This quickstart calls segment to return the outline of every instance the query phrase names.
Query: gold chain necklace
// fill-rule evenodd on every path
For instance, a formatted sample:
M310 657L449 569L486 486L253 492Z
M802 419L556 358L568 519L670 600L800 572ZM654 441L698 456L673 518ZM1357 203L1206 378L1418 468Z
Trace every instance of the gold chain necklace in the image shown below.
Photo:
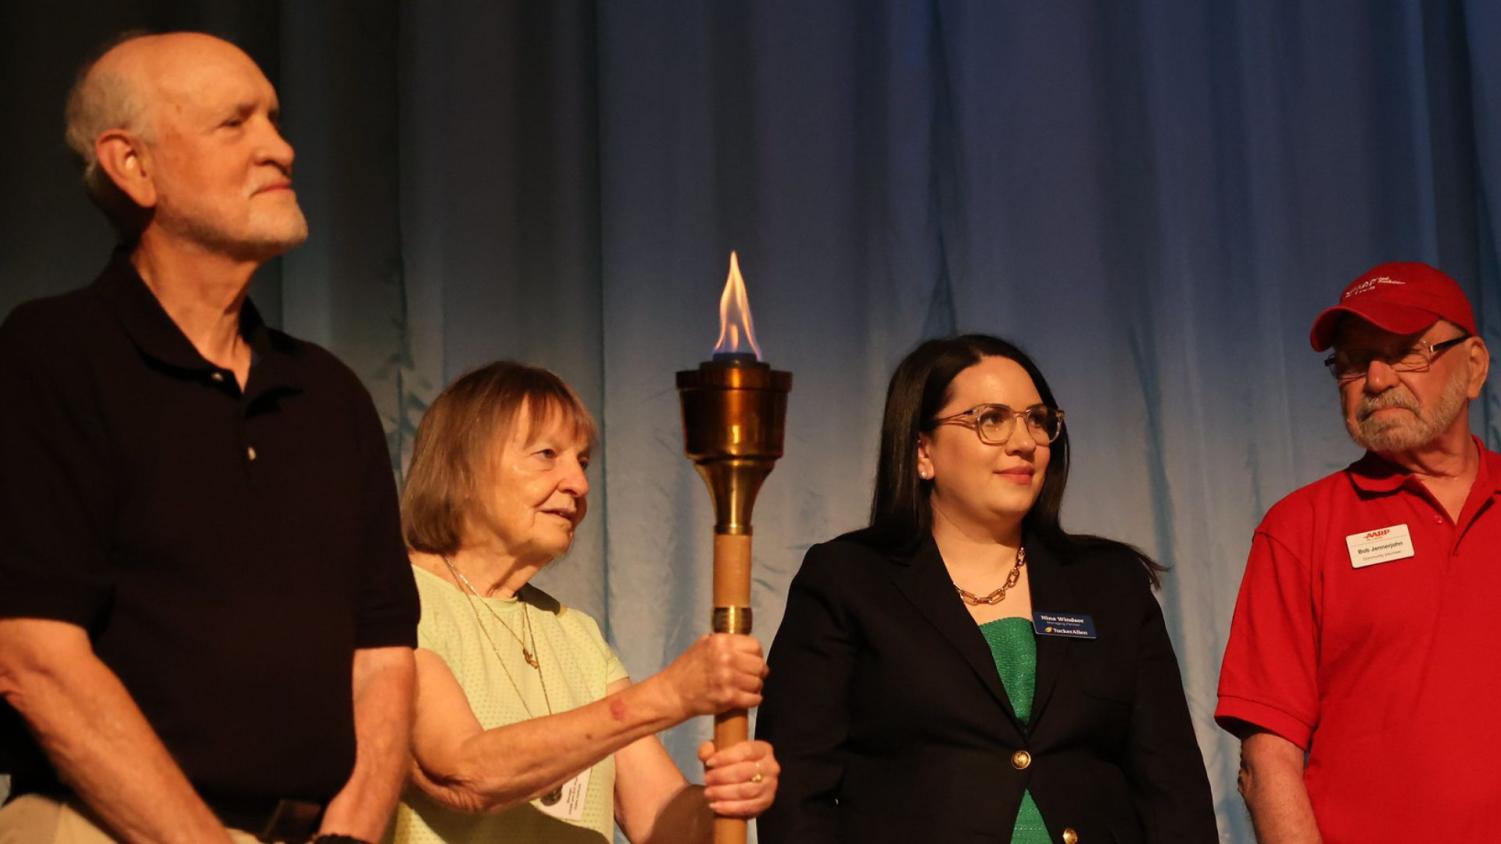
M467 578L447 557L443 557L443 565L449 566L449 572L469 589L467 593L459 589L474 615L474 623L484 635L502 670L506 671L506 679L510 681L510 688L516 689L516 698L521 701L521 708L527 710L527 718L536 718L527 704L527 697L521 694L521 687L514 677L510 676L510 669L500 655L500 651L485 626L485 622L479 614L479 607L474 606L474 599L478 598L492 616L521 646L521 658L537 670L537 682L542 683L542 703L548 704L548 715L552 715L552 699L548 694L548 680L542 673L542 663L533 652L537 646L537 635L531 632L531 615L526 601L521 601L521 623L531 641L531 650L527 650L527 641L517 635L495 609L486 603ZM470 598L470 593L474 593L474 598Z
M483 598L463 573L457 569L447 556L440 556L449 570L475 598L481 598L481 602L495 619L518 643L521 647L524 660L533 668L540 672L540 665L533 649L529 649L525 640L510 627L489 604L484 602ZM529 617L526 613L523 602L523 620L529 634ZM535 646L535 641L533 636L533 646ZM474 605L471 599L471 607Z
M532 650L528 650L525 640L516 634L482 597L468 580L452 563L446 556L440 556L447 568L468 591L461 590L476 620L476 624L497 660L529 719L536 717L526 702L525 696L485 625L473 598L480 598L490 615L516 639L521 646L524 659L537 673L548 716L553 714L544 674L535 653L535 636L529 621L529 607L524 601L520 602L522 606L524 630L532 643ZM541 795L540 802L549 807L557 803L562 799L562 785Z
M955 582L951 581L963 602L972 606L999 604L1005 599L1007 592L1015 586L1025 565L1025 547L1019 547L1014 565L1008 574L1003 585L985 596L979 596L964 589Z

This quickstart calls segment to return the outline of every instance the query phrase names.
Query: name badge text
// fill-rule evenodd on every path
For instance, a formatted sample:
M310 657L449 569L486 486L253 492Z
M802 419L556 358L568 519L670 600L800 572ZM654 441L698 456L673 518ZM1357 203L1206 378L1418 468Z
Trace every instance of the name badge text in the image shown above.
M1035 635L1070 638L1089 639L1097 638L1095 626L1090 615L1078 613L1033 612Z
M1349 535L1346 542L1352 567L1357 569L1376 564L1413 557L1415 552L1408 527L1405 523Z

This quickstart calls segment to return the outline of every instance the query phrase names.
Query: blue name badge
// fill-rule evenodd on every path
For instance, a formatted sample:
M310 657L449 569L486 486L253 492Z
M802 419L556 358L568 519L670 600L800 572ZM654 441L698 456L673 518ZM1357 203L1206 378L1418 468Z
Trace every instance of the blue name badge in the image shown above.
M1034 630L1037 635L1084 639L1097 639L1096 630L1091 616L1086 614L1068 613L1034 612Z

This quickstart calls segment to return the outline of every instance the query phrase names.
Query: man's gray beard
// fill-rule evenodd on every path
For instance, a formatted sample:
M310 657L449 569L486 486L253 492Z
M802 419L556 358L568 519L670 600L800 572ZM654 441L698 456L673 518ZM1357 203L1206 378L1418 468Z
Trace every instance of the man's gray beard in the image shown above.
M1444 388L1435 404L1426 413L1421 409L1415 397L1406 387L1400 385L1371 398L1362 398L1356 416L1383 408L1400 407L1411 411L1413 415L1381 420L1368 416L1355 423L1347 423L1347 430L1356 443L1377 453L1392 453L1413 450L1430 444L1452 425L1465 406L1465 392L1466 380L1463 372L1456 372Z
M281 255L304 242L308 234L306 219L298 206L294 218L282 221L286 224L269 233L261 232L248 237L242 233L232 233L217 225L217 220L181 216L166 225L191 241L209 249L215 253L241 260L264 262Z
M195 240L219 253L243 260L264 262L281 255L304 242L308 233L306 222L299 211L296 223L279 232L252 237L228 235L210 227L191 227Z

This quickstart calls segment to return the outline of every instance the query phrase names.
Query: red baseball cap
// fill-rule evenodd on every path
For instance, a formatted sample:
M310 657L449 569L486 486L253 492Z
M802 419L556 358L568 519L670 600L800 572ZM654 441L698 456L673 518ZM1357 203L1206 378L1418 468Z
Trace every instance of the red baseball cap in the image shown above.
M1383 330L1400 335L1414 334L1423 331L1440 319L1453 323L1472 335L1478 334L1472 308L1464 292L1454 279L1432 266L1418 262L1393 262L1376 265L1349 284L1341 295L1339 303L1320 312L1309 335L1314 350L1321 352L1331 347L1340 320L1347 314L1353 314Z

